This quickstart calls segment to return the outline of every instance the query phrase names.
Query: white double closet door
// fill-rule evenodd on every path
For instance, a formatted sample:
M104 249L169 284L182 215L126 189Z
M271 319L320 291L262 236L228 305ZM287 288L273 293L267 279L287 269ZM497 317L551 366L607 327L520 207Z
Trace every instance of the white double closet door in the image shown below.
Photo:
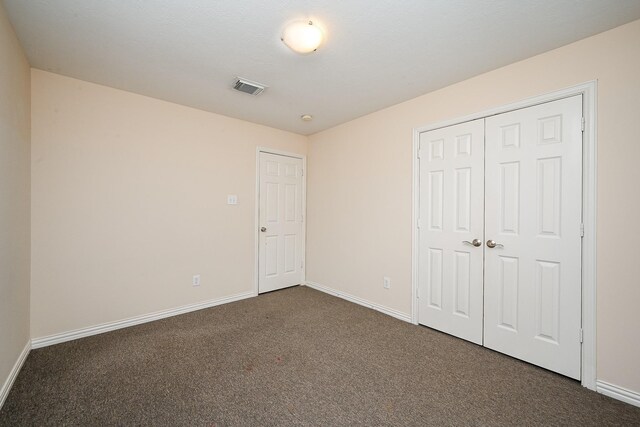
M419 160L420 174L418 297L420 323L576 379L581 377L581 270L582 174L582 97L580 95L420 134Z

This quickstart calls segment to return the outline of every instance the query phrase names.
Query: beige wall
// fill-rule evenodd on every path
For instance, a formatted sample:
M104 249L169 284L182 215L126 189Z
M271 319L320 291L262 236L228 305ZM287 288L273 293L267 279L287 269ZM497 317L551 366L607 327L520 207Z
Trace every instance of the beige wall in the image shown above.
M30 77L29 66L3 8L0 2L0 387L6 382L10 372L29 339L29 308L30 206Z
M597 373L598 379L640 392L640 341L637 334L640 329L640 265L635 237L640 235L640 193L636 188L640 179L640 28L640 20L567 46L485 74L363 117L311 137L309 145L307 279L408 314L411 308L411 244L412 128L467 115L596 79L598 83L598 222ZM392 289L384 290L381 283L384 275L392 278Z
M256 146L264 146L304 154L307 147L306 137L34 69L32 73L32 337L36 338L157 311L249 292L254 289L254 225ZM238 194L240 204L233 206L226 204L227 194ZM201 287L191 287L193 274L201 274Z

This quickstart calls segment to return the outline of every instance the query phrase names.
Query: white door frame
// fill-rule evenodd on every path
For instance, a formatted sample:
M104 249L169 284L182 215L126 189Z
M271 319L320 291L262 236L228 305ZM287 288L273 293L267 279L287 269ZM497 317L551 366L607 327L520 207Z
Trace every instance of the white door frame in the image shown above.
M597 145L596 101L597 95L597 81L593 80L579 85L479 112L463 117L414 128L413 134L412 234L412 300L411 315L412 323L418 324L418 307L417 300L419 247L417 225L419 210L419 177L418 152L420 133L469 121L487 117L548 102L577 95L583 95L583 114L585 121L583 136L583 180L582 219L584 226L584 236L582 240L582 326L583 332L581 378L582 385L592 390L596 390L596 236Z
M259 292L259 241L260 234L259 230L260 226L259 208L260 194L260 153L265 153L279 155L294 158L301 159L303 164L302 181L302 213L303 217L302 236L302 278L301 283L305 283L306 279L306 192L307 164L306 155L258 146L256 149L256 177L255 200L255 205L254 244L255 251L254 272L254 287L253 296L258 296Z

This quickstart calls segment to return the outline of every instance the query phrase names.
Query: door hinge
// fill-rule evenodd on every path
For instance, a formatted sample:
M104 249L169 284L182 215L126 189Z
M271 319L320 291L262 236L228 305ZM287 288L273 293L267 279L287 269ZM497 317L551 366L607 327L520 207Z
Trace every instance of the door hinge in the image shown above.
M581 223L580 226L580 236L583 237L584 237L584 223Z
M421 152L423 151L419 148L417 152L417 158L420 159L421 159Z
M417 288L417 293L416 295L417 299L420 299L420 287Z
M420 229L421 227L421 219L419 218L418 217L416 225L417 229Z
M304 169L301 169L301 176L304 176Z
M583 343L584 333L583 334L583 329L581 328L579 333L580 343Z
M585 128L585 124L586 122L584 117L582 117L581 120L581 131L583 131L584 133Z
M304 260L301 260L301 269L304 268Z

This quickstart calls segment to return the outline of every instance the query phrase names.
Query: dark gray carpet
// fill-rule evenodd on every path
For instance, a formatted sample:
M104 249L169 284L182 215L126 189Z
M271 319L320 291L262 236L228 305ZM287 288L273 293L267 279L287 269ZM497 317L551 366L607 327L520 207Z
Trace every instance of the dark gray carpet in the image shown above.
M404 322L305 287L296 287L217 307L32 351L0 413L0 425L156 425L160 426L293 425L444 425L640 425L640 409L591 392L569 379L438 332Z

